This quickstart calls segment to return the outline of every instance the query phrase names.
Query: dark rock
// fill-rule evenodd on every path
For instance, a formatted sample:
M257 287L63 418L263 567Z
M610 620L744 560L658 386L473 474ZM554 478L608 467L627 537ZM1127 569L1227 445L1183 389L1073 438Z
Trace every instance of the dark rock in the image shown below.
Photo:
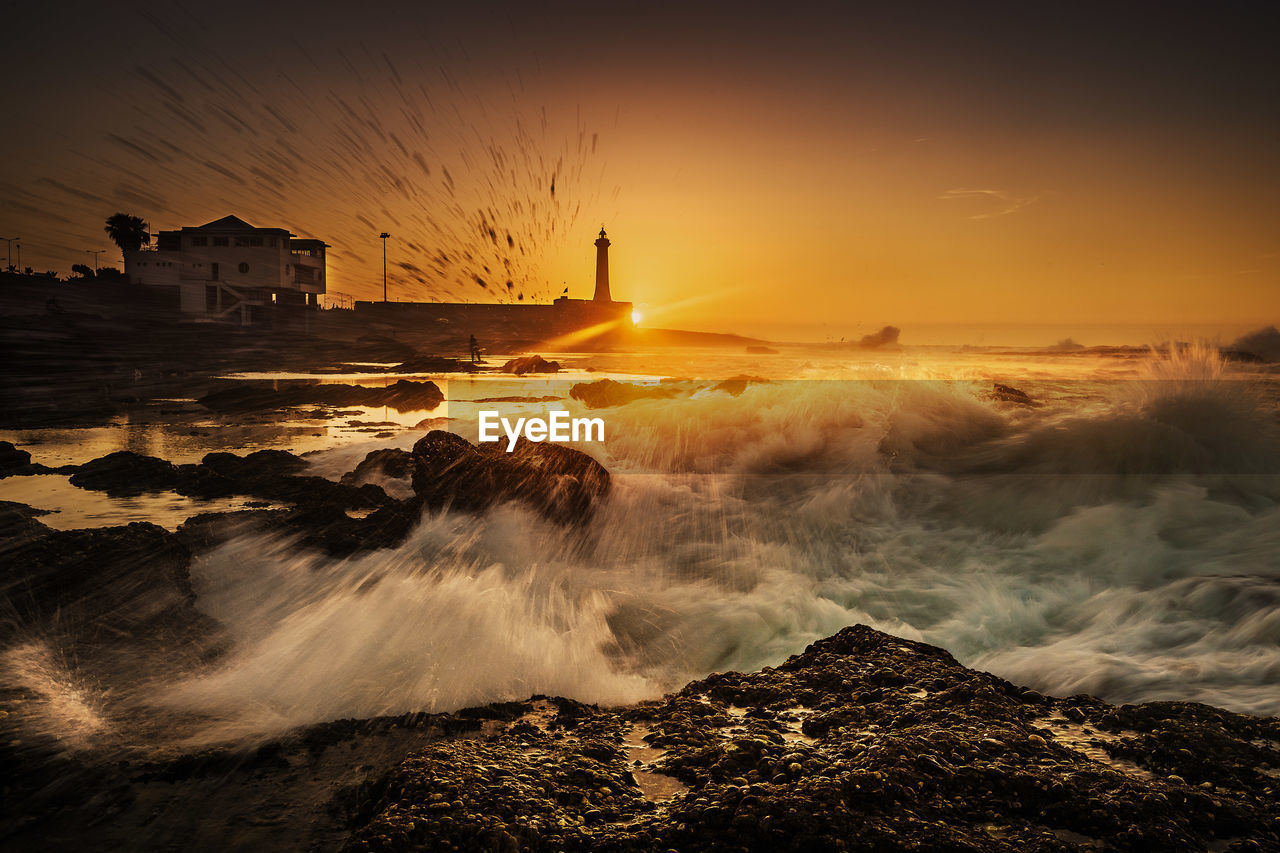
M343 475L340 481L342 484L357 486L380 478L401 479L410 479L416 467L416 459L412 452L391 448L371 451L357 466L354 470Z
M778 350L768 346L762 345L747 345L745 348L746 353L751 354L777 354Z
M177 475L174 488L179 494L206 499L212 499L230 496L236 493L236 485L233 479L219 473L204 465L185 464L177 466Z
M31 459L29 452L18 448L8 441L0 441L0 476L25 468L30 465Z
M37 519L38 517L51 514L50 511L34 508L21 503L0 500L0 557L17 542L43 535L51 530Z
M21 626L79 636L143 634L153 640L184 633L190 626L208 622L193 608L194 596L188 576L189 552L175 535L153 524L135 523L124 526L89 530L49 531L6 543L0 579L0 593Z
M501 372L522 375L533 373L555 373L561 370L560 362L544 360L540 355L532 355L509 360L501 368Z
M728 394L735 397L741 395L750 384L767 384L769 380L758 377L743 375L738 375L722 381L713 386L712 390L723 391Z
M254 451L244 457L237 472L237 477L257 479L289 476L297 474L308 467L307 461L287 451L274 449Z
M276 501L305 506L324 505L343 510L356 509L372 509L387 503L389 499L380 487L370 484L353 486L337 483L321 477L307 476L288 477L265 477L238 481L238 489L244 493Z
M435 356L419 356L403 362L393 369L397 373L443 373L474 372L480 369L478 365L469 362L451 358Z
M13 476L25 476L45 474L71 474L77 470L77 466L64 466L53 468L37 463L32 463L30 454L26 451L16 447L12 443L5 441L0 441L0 480Z
M238 477L244 463L244 458L229 452L212 452L205 455L201 461L201 465L215 473L228 477Z
M413 489L431 509L448 506L465 511L478 512L503 501L517 501L529 505L550 519L562 523L586 523L608 493L611 485L608 471L585 453L558 445L519 440L512 453L505 453L505 444L476 447L453 433L437 430L429 433L417 442L413 449L416 465L413 475Z
M298 545L320 549L333 556L346 556L358 552L393 547L402 543L421 518L422 503L418 500L398 501L386 501L368 514L352 515L340 499L328 502L316 501L299 504L282 518L279 526L297 537ZM377 486L365 486L361 489L375 490L379 496L385 494Z
M338 797L354 828L346 850L501 849L586 851L883 850L1049 851L1088 848L1139 850L1277 849L1275 765L1280 759L1280 720L1249 717L1190 703L1154 703L1116 708L1086 696L1055 700L961 665L941 649L856 626L815 644L774 670L714 674L658 701L615 710L551 699L558 712L552 719L535 707L486 740L439 741ZM657 804L636 785L639 776L668 779L667 801ZM636 726L646 727L649 750L634 762L623 738L636 738ZM1117 733L1088 744L1079 739L1113 716ZM1084 726L1068 723L1068 710L1085 720Z
M992 399L1003 402L1015 403L1019 405L1030 406L1038 405L1029 395L1017 388L1007 385L993 382L993 389L990 395Z
M380 451L370 455L357 470L336 483L324 478L297 474L308 466L306 460L282 450L263 450L241 457L228 453L210 453L192 473L182 472L198 488L214 487L228 494L248 495L287 505L289 509L205 515L189 519L182 532L206 548L218 542L220 530L229 535L237 531L236 518L242 517L257 529L282 532L295 537L301 546L319 548L336 556L399 544L421 516L419 502L392 500L380 486L362 481L367 478L351 476L359 471L364 476L396 454L409 457L405 451Z
M332 554L343 554L395 544L410 532L421 511L416 500L401 506L378 485L350 481L337 483L321 477L300 475L308 463L302 458L283 450L260 450L244 457L222 452L207 454L199 465L174 466L163 460L121 451L82 466L71 482L83 487L103 490L120 495L170 489L193 497L212 498L243 494L290 507L284 511L230 513L251 518L258 527L295 535L303 545L322 548ZM188 540L208 548L217 542L207 534L192 540L188 531ZM409 454L398 450L407 460Z
M898 327L887 325L877 332L865 335L857 342L856 346L865 349L877 349L888 346L895 346L898 342L901 331Z
M372 405L385 405L404 411L434 408L444 401L444 396L433 382L418 382L402 379L383 389L380 401L375 399Z
M476 403L508 403L512 402L527 403L536 403L557 401L563 399L562 397L553 395L545 395L543 396L507 396L480 398L473 401Z
M229 539L237 536L283 528L290 516L290 511L285 509L255 509L248 510L201 513L187 518L174 534L194 554L209 550Z
M609 379L603 379L594 382L574 384L570 391L570 397L582 402L589 408L601 408L625 404L638 399L655 398L669 398L675 396L679 391L671 385L640 385L619 382Z
M1087 696L1052 698L962 666L941 649L856 626L813 644L775 669L713 674L657 700L612 709L545 695L442 714L421 713L324 723L247 744L163 751L143 761L113 748L80 751L55 774L33 773L27 745L2 755L15 760L0 814L24 816L5 844L16 849L220 849L230 837L242 849L533 851L867 851L1278 850L1275 769L1280 758L1280 720L1235 714L1193 703L1161 702L1116 707ZM58 805L34 816L23 809L56 779L65 792ZM96 758L100 763L92 776L82 769Z
M69 481L75 486L91 490L104 491L113 496L131 496L149 492L171 490L178 483L178 468L168 461L127 451L118 451L82 464Z
M298 406L320 404L335 406L389 406L400 411L408 411L435 408L445 399L435 383L402 379L385 387L371 387L342 384L278 383L242 384L216 391L201 398L198 402L210 410L224 412L269 411Z

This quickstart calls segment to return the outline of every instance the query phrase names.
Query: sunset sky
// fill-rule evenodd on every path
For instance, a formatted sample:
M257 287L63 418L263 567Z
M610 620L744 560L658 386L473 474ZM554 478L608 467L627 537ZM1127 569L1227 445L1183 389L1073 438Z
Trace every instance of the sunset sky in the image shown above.
M649 325L787 335L804 328L845 334L886 323L1264 324L1280 321L1280 75L1266 3L1132 4L1012 3L812 4L509 4L152 4L28 4L5 12L4 136L0 143L0 237L21 236L23 266L66 272L95 248L119 264L101 221L118 210L140 215L156 229L199 224L229 214L331 242L329 289L363 299L381 295L381 230L388 230L392 298L488 300L590 295L595 235L603 222L612 239L614 297L644 304Z

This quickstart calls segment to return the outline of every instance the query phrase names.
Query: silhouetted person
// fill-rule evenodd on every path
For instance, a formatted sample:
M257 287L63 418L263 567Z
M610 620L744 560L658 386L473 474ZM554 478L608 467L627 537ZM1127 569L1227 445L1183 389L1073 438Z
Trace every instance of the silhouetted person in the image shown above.
M480 348L477 340L473 334L470 337L469 343L471 362L476 365L480 360Z

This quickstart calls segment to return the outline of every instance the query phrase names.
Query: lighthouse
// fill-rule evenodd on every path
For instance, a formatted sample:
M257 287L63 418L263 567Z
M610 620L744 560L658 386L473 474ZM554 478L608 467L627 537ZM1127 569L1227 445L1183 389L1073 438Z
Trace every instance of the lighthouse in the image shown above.
M596 284L593 301L600 303L608 303L612 302L610 291L609 279L608 250L610 243L603 226L594 244L597 248Z

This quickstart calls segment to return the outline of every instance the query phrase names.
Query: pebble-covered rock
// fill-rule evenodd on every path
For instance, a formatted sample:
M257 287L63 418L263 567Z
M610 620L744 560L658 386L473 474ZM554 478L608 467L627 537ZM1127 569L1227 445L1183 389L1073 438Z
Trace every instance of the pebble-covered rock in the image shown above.
M773 670L712 675L660 701L619 710L577 705L572 716L529 713L485 742L437 743L363 788L348 851L465 850L676 850L773 851L903 850L1046 851L1106 849L1152 851L1280 849L1280 803L1276 768L1280 766L1280 720L1249 717L1187 702L1114 707L1088 697L1052 698L962 666L941 649L856 626L815 644ZM666 801L647 797L634 780L653 771L675 778L685 789ZM641 750L634 749L636 730L646 732Z

